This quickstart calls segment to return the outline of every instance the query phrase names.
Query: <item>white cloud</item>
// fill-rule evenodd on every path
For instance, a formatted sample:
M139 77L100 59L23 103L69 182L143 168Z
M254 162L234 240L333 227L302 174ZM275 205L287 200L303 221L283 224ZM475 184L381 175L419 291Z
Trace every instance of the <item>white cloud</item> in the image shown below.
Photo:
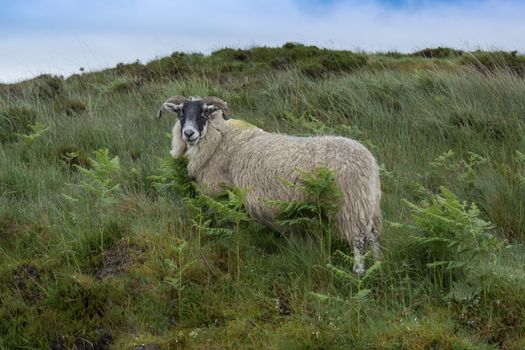
M79 13L77 26L74 17L40 29L38 33L19 30L0 37L0 81L13 81L40 73L71 74L81 67L96 69L114 65L119 62L129 62L139 59L144 61L176 51L198 51L206 53L225 46L244 47L255 45L279 45L288 41L297 41L332 48L359 49L370 51L410 51L426 47L447 46L466 49L490 48L525 51L525 23L520 16L525 12L525 3L514 1L457 2L393 8L384 8L373 2L339 1L327 6L301 7L299 2L291 0L253 1L229 0L218 2L209 0L199 1L135 0L128 2L124 9L115 5L102 9L104 2L98 1L85 17ZM70 8L61 12L59 16L66 16Z

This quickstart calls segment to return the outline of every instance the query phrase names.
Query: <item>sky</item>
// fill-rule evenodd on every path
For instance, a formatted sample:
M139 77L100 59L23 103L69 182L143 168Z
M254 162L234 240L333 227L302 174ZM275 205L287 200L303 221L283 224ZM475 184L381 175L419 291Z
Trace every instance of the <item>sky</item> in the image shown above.
M428 47L445 46L467 50L484 49L496 49L525 51L525 0L368 0L98 0L0 0L0 82L14 82L44 73L66 76L78 72L81 67L89 71L113 66L120 62L146 61L178 51L210 53L224 47L278 46L291 41L335 49L409 52Z

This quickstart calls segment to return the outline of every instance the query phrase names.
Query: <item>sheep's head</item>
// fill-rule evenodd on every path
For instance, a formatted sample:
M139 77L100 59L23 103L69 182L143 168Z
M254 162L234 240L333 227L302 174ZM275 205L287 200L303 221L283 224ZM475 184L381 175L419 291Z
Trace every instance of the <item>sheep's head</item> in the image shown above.
M181 125L181 137L186 144L191 145L197 144L206 134L208 126L211 120L218 117L225 119L229 119L229 110L226 102L218 98L213 96L202 98L187 98L180 96L176 96L170 98L164 102L159 111L159 117L162 115L162 111L169 111L177 114Z

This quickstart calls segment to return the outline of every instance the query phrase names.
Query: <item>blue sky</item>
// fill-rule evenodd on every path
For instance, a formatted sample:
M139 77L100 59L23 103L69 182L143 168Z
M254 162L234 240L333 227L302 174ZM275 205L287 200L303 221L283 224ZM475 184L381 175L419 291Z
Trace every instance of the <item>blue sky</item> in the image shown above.
M172 0L0 0L0 82L11 82L43 73L68 75L77 72L79 68L98 69L138 59L145 61L176 51L197 51L207 53L224 46L245 47L256 45L280 45L288 41L297 41L325 47L373 51L395 50L405 52L432 46L448 46L465 49L499 49L525 51L525 1L511 0L437 0L378 0L374 1L352 0L190 0L183 1Z

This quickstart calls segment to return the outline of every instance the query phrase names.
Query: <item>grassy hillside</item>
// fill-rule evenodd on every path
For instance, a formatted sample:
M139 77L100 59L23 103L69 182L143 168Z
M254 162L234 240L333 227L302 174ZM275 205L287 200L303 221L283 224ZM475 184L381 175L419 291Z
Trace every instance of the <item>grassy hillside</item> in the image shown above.
M63 78L46 76L12 85L0 85L0 349L170 349L177 348L220 349L228 348L268 349L525 349L525 135L525 59L515 53L462 52L445 48L429 49L408 55L396 53L370 54L324 50L290 43L280 48L222 49L209 56L179 53L147 63L119 64L115 68ZM320 233L331 231L327 223L315 225L291 235L283 235L247 219L241 207L242 191L235 190L227 199L215 200L198 195L188 183L181 163L168 158L173 115L156 121L156 110L167 96L174 95L217 95L229 102L236 118L243 119L266 130L297 135L335 134L355 138L370 148L382 166L383 207L383 259L376 263L369 257L369 272L360 278L352 274L351 250L336 238L328 246Z

